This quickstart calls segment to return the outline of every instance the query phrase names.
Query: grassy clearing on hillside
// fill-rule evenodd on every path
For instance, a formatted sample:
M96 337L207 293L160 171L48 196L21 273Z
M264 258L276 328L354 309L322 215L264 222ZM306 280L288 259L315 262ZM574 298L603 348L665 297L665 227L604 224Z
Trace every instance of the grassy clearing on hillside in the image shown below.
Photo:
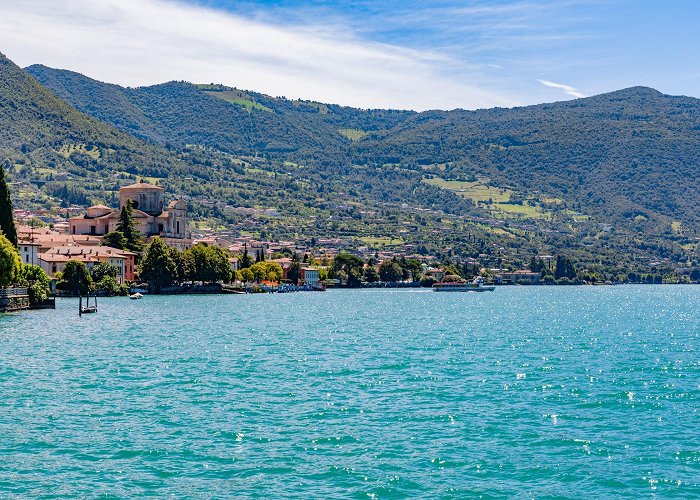
M364 131L359 129L346 128L338 129L338 132L352 141L357 141L365 137L368 133Z
M499 203L495 203L491 206L502 212L509 215L515 215L521 217L536 219L542 219L551 220L551 214L545 212L538 206L532 206L526 203L521 204Z
M488 179L481 179L472 182L464 181L449 181L438 177L422 179L425 183L445 189L451 190L462 197L472 199L475 203L491 201L495 203L502 203L510 200L513 191L488 185Z
M203 91L209 95L218 98L232 104L238 105L244 107L249 113L254 109L269 112L273 110L255 101L240 97L238 92L232 91Z
M68 144L60 147L57 152L63 156L67 158L74 153L80 153L88 155L95 159L100 158L100 151L98 147L92 146L89 150L85 144Z
M265 175L269 177L274 177L275 175L274 173L269 171L257 168L251 167L245 167L246 173Z
M403 240L399 238L379 237L360 237L359 239L367 245L372 247L387 246L392 246L404 244Z

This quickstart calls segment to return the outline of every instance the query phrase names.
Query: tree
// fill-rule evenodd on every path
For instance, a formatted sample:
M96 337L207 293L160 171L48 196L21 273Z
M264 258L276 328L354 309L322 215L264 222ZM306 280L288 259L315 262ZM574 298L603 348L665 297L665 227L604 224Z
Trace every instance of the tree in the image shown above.
M374 266L367 266L364 270L364 280L370 283L372 283L376 282L380 280L380 277L378 272Z
M263 262L262 261L251 266L250 270L253 274L256 281L268 281L275 282L280 280L282 276L282 268L279 263L273 262Z
M395 261L391 260L386 260L380 264L379 269L379 275L382 281L387 282L397 282L401 280L403 275L401 266Z
M557 256L554 277L558 280L562 278L575 279L576 277L576 272L572 262L569 258L559 255L561 256Z
M244 250L243 254L241 258L240 265L241 269L249 268L253 265L253 261L248 252L247 245L248 244L244 245Z
M119 268L116 266L107 262L101 262L93 267L90 273L95 288L104 292L110 295L116 295L119 291L119 285L117 282L117 277L119 274Z
M528 268L533 272L538 272L543 274L547 274L547 268L545 262L541 259L534 256L531 258Z
M287 279L293 283L297 284L301 278L302 272L301 264L298 262L293 262L287 271Z
M452 275L461 276L461 275L459 271L456 266L452 265L447 265L442 267L446 275Z
M187 272L187 277L193 281L200 281L204 283L213 283L219 281L229 281L231 276L231 270L228 258L228 254L221 248L200 243L185 251L185 258L188 263Z
M174 281L180 284L186 279L187 272L189 261L185 259L183 253L179 251L175 248L169 247L168 249L170 256L175 264L176 274L175 272Z
M422 273L423 269L422 265L420 261L416 259L402 259L401 265L404 272L407 272L412 281L418 281Z
M116 280L119 273L119 268L109 263L104 262L100 262L94 266L91 271L91 277L94 282L99 282L106 278L111 278Z
M141 241L141 234L136 230L133 215L132 201L127 199L127 203L122 207L117 226L117 231L122 233L126 241L125 248L128 250L135 252L139 252L143 249L143 245Z
M88 293L92 281L85 263L73 260L69 260L65 266L62 275L62 286L76 294Z
M124 249L128 246L128 242L124 235L121 231L113 231L104 235L103 240L103 245L106 246L118 249Z
M252 282L255 278L255 277L253 273L249 267L245 268L240 271L241 277L242 280L247 283Z
M220 281L229 282L231 279L231 267L229 262L228 255L223 249L215 246L211 246L206 249L207 262L209 278L211 282L216 282Z
M17 247L17 234L13 216L13 208L9 190L5 178L4 167L0 166L0 230L11 244L12 246Z
M176 265L172 258L168 248L161 238L155 237L148 247L145 255L139 267L139 275L140 279L146 281L157 294L164 287L172 285L177 276L177 270Z
M6 236L0 232L0 286L4 287L15 284L19 279L22 266L21 258L16 248Z
M443 281L448 283L452 282L453 283L457 282L462 283L466 281L459 275L455 274L449 274L444 276Z
M50 278L40 266L29 264L22 267L22 275L21 282L28 287L28 292L31 305L32 304L38 304L44 301L48 298L50 291Z
M437 283L437 279L434 277L430 275L425 275L420 281L420 285L421 287L430 288L436 283Z
M334 258L333 263L332 270L336 276L341 277L342 275L341 281L345 280L348 287L356 287L360 286L364 268L364 261L358 257L348 253L340 253Z

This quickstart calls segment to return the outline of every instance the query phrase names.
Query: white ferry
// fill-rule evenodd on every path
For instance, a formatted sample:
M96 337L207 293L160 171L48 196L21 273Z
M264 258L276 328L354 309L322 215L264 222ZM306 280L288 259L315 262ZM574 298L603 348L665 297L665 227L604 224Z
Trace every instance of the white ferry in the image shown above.
M436 292L475 292L494 291L496 286L490 285L485 285L485 280L481 277L476 277L471 283L451 282L447 282L437 283L433 285L433 290Z

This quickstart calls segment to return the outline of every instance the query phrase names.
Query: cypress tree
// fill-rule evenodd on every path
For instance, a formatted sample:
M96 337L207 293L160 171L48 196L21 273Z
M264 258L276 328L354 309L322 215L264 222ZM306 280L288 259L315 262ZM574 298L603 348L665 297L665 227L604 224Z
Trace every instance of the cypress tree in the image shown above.
M132 202L131 200L127 200L127 202L121 210L117 227L117 231L122 233L126 242L125 248L130 251L139 252L143 247L140 234L136 229L134 224Z
M17 247L17 234L13 216L13 209L9 189L5 180L4 167L0 166L0 229L4 235L10 242L13 246Z
M240 264L240 268L243 269L251 267L253 263L252 259L249 255L248 253L247 244L245 244L244 247L244 251L241 260Z

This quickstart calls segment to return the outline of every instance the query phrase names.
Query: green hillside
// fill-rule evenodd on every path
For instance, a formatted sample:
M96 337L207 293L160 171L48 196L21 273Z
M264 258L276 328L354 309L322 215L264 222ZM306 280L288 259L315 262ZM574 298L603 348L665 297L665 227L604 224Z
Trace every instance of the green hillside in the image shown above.
M155 143L166 140L179 145L200 144L233 154L255 155L302 164L322 172L344 170L397 168L413 177L431 175L450 180L485 178L498 187L564 201L568 209L645 233L663 234L671 230L674 221L693 231L700 227L698 193L692 180L700 163L700 100L691 98L666 96L651 89L639 87L585 99L512 109L436 111L419 113L385 110L364 110L277 98L217 85L173 83L138 89L123 89L111 99L104 96L116 88L73 73L35 66L27 69L43 83L83 111L124 130L132 130L114 117L132 116L135 121L139 110L148 118L150 127L144 136ZM131 127L143 132L141 121Z
M166 187L168 196L184 197L189 203L197 227L232 227L237 231L273 239L344 237L351 244L364 245L363 238L377 242L426 241L424 234L439 226L445 227L430 242L431 249L442 252L450 239L460 243L464 222L456 218L442 223L444 212L425 210L429 206L441 207L457 213L467 213L472 204L447 191L427 185L399 171L341 171L325 174L298 163L280 162L267 158L267 154L236 155L196 140L197 134L210 140L207 121L194 119L187 125L192 134L186 144L160 143L157 133L179 123L182 117L174 112L169 118L161 109L157 125L147 105L153 99L147 91L132 100L144 107L135 107L124 99L123 89L78 81L62 80L63 87L54 91L65 96L67 89L83 88L91 95L76 105L91 109L93 105L105 106L115 123L148 137L149 143L76 110L7 59L0 57L0 160L7 170L16 207L58 210L70 204L85 206L94 203L116 204L118 188L141 177ZM243 117L250 117L249 111L205 94L190 84L173 83L148 89L164 101L206 103L214 107L222 105ZM479 249L487 244L491 236L489 230L473 227L469 234L479 235ZM222 122L222 141L229 139ZM351 142L336 132L340 141Z
M396 245L446 256L492 258L494 265L510 260L526 262L532 254L564 251L593 266L646 266L658 260L690 265L695 262L698 230L696 178L700 127L698 99L670 97L649 89L635 88L586 99L513 109L430 111L363 110L308 101L289 100L218 85L175 82L135 89L104 84L72 72L34 66L26 70L88 117L53 96L13 65L14 75L53 107L87 125L71 135L48 113L26 119L42 121L40 127L19 127L17 137L32 137L36 130L47 129L47 134L24 142L35 143L47 155L34 157L21 143L8 144L3 156L32 163L33 173L14 171L17 178L49 177L64 169L73 168L69 187L85 194L83 201L113 198L116 187L103 181L125 175L144 175L156 179L172 193L189 198L197 218L207 225L223 223L237 230L272 238L344 237L360 246ZM52 184L36 185L39 196L51 196ZM23 115L35 105L28 102L16 105ZM0 123L16 129L10 113ZM114 154L127 149L136 161ZM116 148L105 147L106 137L113 137ZM13 99L25 92L15 87Z

